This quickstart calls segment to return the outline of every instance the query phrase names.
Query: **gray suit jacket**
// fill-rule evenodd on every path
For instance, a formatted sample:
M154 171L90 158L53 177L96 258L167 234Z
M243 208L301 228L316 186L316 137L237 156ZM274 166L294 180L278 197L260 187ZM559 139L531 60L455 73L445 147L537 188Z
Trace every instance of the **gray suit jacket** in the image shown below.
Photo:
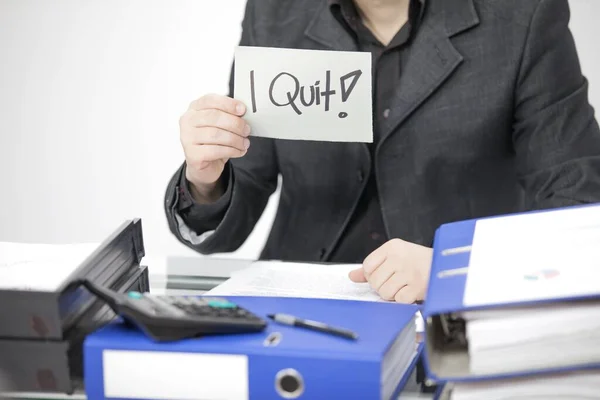
M570 15L567 0L430 0L423 22L411 46L409 60L399 84L375 154L375 166L385 226L388 236L430 246L437 227L448 222L487 216L600 201L600 132L588 99L588 83L581 72L574 42L568 27ZM255 137L246 156L227 163L229 189L223 200L228 204L224 218L204 241L190 241L182 232L176 211L185 164L175 173L166 190L165 209L170 229L182 242L202 253L235 251L247 238L276 188L278 175L283 179L281 198L272 230L261 257L288 260L326 261L351 215L371 169L370 156L365 144L273 140ZM333 17L325 0L249 0L246 8L241 45L313 49L356 50L352 40ZM191 229L210 218L210 208L199 208L193 213L199 221L189 220Z

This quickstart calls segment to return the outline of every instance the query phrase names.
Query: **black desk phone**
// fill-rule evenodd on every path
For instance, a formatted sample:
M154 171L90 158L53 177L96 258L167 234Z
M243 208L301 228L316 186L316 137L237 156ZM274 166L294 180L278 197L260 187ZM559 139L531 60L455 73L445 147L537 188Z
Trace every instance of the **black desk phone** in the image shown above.
M267 324L266 320L255 315L247 310L228 300L214 297L163 296L137 292L119 293L85 280L80 283L89 291L97 297L106 302L109 307L126 322L133 325L144 332L147 336L156 341L172 341L204 335L259 332L264 330Z

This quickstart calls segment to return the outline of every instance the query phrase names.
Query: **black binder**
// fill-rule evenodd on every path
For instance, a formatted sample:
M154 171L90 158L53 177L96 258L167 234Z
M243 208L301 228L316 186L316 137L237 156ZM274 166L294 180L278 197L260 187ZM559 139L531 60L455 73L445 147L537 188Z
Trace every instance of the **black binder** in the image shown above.
M94 299L84 314L78 313L79 317L73 320L70 326L59 340L1 339L0 344L0 373L4 378L6 387L1 389L10 392L41 392L73 394L76 390L83 390L83 344L86 336L115 318L114 312L102 301ZM122 293L132 290L142 292L149 292L148 270L146 266L132 265L108 287Z
M57 291L9 290L0 290L0 339L63 340L65 332L71 329L79 318L88 311L95 301L95 297L82 287L73 285L77 280L86 279L104 286L112 287L128 271L138 266L145 255L141 219L127 220L99 245L60 286Z

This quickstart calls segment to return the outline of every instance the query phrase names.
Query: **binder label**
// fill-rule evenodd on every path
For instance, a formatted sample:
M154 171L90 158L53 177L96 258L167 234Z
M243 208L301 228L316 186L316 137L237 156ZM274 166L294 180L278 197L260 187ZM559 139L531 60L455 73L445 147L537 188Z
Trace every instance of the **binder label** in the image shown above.
M231 354L213 354L147 351L104 350L103 355L104 398L155 398L188 400L207 399L249 399L248 366L247 356Z

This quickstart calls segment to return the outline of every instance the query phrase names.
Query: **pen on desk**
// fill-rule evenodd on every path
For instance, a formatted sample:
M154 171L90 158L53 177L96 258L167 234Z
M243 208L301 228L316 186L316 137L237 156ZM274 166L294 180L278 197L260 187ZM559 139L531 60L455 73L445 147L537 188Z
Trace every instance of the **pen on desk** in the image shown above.
M297 318L291 315L285 314L271 314L267 316L276 322L287 325L305 328L318 331L356 340L358 338L358 334L352 331L327 325L321 322Z

